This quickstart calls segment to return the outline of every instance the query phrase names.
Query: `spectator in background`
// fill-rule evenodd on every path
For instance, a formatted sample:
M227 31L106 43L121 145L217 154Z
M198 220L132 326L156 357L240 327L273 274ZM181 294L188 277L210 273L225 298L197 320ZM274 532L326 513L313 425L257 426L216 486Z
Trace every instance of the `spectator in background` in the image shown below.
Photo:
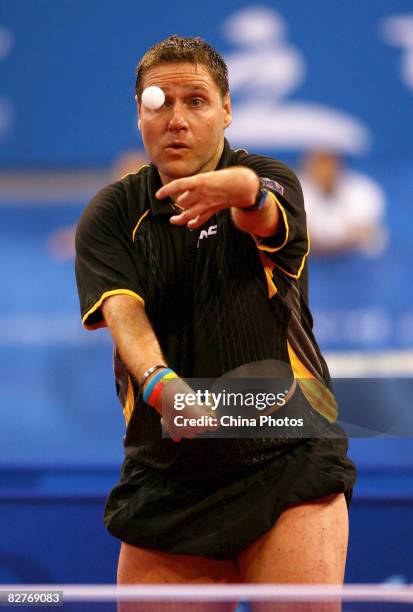
M309 152L303 158L299 175L304 194L305 205L310 236L312 253L324 256L344 254L351 252L360 252L370 257L376 257L382 254L387 244L388 239L387 230L382 226L385 207L385 200L383 191L379 185L369 178L345 168L343 159L340 155L330 152Z

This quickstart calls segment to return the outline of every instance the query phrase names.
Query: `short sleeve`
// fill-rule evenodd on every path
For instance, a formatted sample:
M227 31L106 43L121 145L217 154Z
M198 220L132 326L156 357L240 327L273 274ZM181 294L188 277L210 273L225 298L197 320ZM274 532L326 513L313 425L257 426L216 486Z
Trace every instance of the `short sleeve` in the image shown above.
M126 196L122 187L118 182L99 192L91 201L84 211L77 226L76 237L76 278L83 324L86 329L94 329L105 326L100 306L107 297L117 294L131 295L144 304L145 292L142 274L138 269L138 259L135 254L128 214Z
M267 238L255 237L257 248L273 261L275 265L289 276L299 278L303 270L310 248L302 190L297 176L286 165L274 160L257 156L251 156L252 160L248 159L247 165L256 172L261 179L262 186L272 195L280 213L281 225L276 235Z

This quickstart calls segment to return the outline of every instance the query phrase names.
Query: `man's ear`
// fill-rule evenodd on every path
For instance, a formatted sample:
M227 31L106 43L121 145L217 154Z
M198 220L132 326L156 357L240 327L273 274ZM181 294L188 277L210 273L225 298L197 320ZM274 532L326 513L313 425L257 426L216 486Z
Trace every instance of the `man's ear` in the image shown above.
M229 93L226 93L224 97L223 103L224 113L224 128L227 128L232 122L232 116L231 101Z
M140 108L137 95L135 95L135 98L134 98L137 105L138 118L138 122L137 125L140 132L141 129L141 125L140 112Z

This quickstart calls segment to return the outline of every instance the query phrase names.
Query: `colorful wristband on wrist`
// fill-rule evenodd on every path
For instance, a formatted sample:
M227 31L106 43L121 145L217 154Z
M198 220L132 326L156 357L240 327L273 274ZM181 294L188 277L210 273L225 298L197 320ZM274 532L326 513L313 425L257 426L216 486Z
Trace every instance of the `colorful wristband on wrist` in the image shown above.
M148 405L149 405L154 408L161 414L162 414L162 409L161 402L160 402L164 385L163 380L160 380L155 386L147 401Z
M168 368L164 367L166 368L159 369L161 370L155 374L145 387L143 391L143 398L146 403L148 399L158 381L160 381L167 373L173 371Z
M152 407L157 408L157 404L159 404L159 399L162 392L163 385L170 379L178 378L178 375L174 371L169 368L164 368L154 376L146 387L143 393L143 398L146 403Z
M172 379L177 379L178 377L174 371L165 375L155 386L147 401L148 405L152 406L162 417L162 412L163 404L162 406L164 388L168 383Z

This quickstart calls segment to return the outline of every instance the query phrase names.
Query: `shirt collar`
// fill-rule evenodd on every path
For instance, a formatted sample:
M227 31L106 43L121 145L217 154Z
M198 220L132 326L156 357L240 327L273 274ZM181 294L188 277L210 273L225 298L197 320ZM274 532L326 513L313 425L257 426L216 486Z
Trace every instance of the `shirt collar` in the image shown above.
M162 185L158 170L154 164L150 164L147 179L147 184L151 213L155 216L161 214L176 214L180 212L175 208L171 198L166 198L163 200L158 200L155 196L155 194ZM224 138L224 145L221 157L217 165L216 170L229 166L231 150L228 141Z
M166 198L163 200L158 200L155 196L155 194L162 185L158 170L155 165L151 163L149 167L147 178L147 188L149 196L150 207L152 215L167 214L176 213L172 200L170 198Z

